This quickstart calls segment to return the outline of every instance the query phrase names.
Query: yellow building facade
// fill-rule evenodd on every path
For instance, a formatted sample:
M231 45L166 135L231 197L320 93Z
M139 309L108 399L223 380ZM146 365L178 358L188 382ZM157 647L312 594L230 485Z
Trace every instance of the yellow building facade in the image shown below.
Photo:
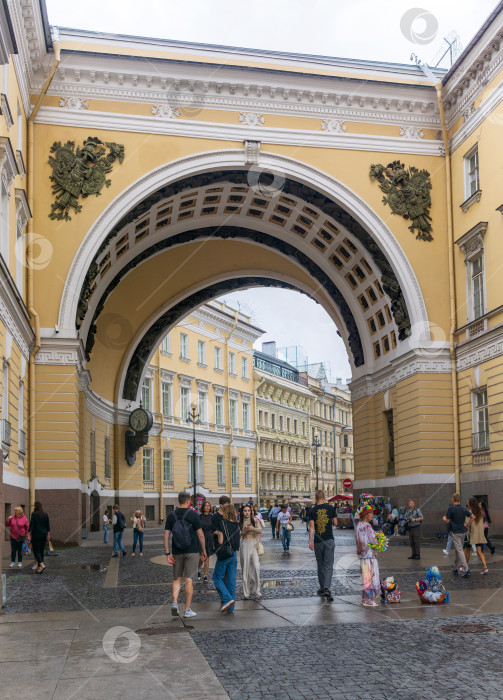
M129 507L143 488L142 459L130 466L125 458L126 433L162 340L192 311L232 290L257 286L279 286L307 293L329 313L347 347L352 371L355 494L369 489L401 503L411 495L420 501L432 530L455 488L461 488L463 496L487 496L496 528L503 528L501 501L500 361L503 354L500 288L501 160L503 13L499 4L448 73L427 67L217 47L65 29L51 32L43 2L6 0L10 21L1 16L0 59L3 63L0 124L2 299L0 310L0 349L2 353L3 501L6 512L15 502L30 506L37 496L48 507L55 540L78 543L99 503L116 501ZM172 372L191 378L195 394L196 375L179 367Z

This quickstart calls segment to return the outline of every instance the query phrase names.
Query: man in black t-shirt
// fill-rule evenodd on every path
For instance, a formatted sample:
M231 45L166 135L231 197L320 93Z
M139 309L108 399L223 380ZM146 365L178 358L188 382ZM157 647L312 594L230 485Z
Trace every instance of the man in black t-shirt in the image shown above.
M164 538L165 552L169 564L174 566L173 575L174 579L172 584L173 598L171 609L173 617L178 615L178 596L180 591L182 575L184 578L185 602L185 609L184 618L193 617L197 614L191 610L191 604L193 592L193 579L198 569L199 557L203 562L206 558L205 540L199 515L190 506L190 495L181 491L178 496L179 507L168 515L166 519ZM187 547L180 547L178 538L186 536L191 540ZM174 531L171 552L169 548L170 533Z
M472 521L474 517L468 509L460 504L460 495L456 492L452 497L452 505L448 507L447 514L443 517L443 521L450 524L453 544L455 551L455 556L454 567L451 569L454 574L458 575L458 567L462 572L462 577L466 578L471 575L466 560L464 552L464 539L467 531L466 524Z
M316 595L323 596L330 601L334 601L330 589L333 571L335 542L332 528L337 525L337 520L334 507L329 504L325 503L325 495L322 490L318 490L315 495L316 505L311 508L309 512L309 548L315 552L318 573L319 589Z

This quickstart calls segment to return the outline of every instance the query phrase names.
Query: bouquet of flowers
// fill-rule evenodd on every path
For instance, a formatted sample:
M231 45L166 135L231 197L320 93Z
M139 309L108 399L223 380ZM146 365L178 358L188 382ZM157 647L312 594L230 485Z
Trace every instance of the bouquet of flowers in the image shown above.
M369 544L369 547L375 550L380 552L385 551L388 547L388 540L382 531L378 531L375 533L376 539L376 544Z

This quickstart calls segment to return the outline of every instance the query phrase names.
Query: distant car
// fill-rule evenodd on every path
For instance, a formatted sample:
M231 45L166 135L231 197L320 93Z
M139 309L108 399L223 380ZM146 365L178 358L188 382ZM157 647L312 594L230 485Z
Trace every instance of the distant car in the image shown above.
M260 507L258 510L259 514L261 514L263 519L264 520L268 520L269 509L265 507Z

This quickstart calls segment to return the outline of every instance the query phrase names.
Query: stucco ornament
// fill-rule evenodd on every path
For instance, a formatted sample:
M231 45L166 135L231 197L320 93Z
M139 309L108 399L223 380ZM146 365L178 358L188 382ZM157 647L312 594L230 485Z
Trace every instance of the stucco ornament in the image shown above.
M239 114L238 121L246 126L253 127L257 127L261 126L265 123L265 119L262 114L250 112L244 112Z
M51 212L48 218L67 221L71 220L69 213L71 206L77 214L83 208L78 202L80 195L84 198L92 194L99 196L103 186L110 187L111 181L105 176L112 171L112 165L117 158L121 164L124 158L124 146L116 143L103 142L96 137L88 137L84 142L82 148L76 146L74 141L68 141L63 145L59 142L54 142L49 151L55 155L49 157L49 163L54 170L50 179L53 183L52 190L55 197L55 202L51 204Z
M407 168L401 161L394 161L386 166L378 164L370 166L370 177L372 181L378 180L380 188L386 195L382 201L390 206L393 214L398 214L411 221L411 225L407 228L412 232L416 232L416 238L422 240L429 241L433 240L430 212L431 202L430 191L432 187L429 173L425 170L419 170L413 166Z

